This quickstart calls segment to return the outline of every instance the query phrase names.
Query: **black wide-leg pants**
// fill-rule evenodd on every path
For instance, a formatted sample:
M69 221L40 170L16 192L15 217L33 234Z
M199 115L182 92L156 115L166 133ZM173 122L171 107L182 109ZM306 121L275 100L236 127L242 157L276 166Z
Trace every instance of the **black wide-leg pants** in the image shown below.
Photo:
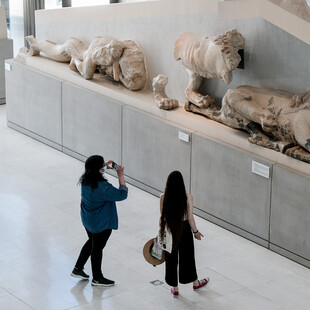
M85 228L89 238L84 245L81 250L80 254L76 263L75 268L79 270L82 270L89 257L91 257L91 263L93 278L94 280L98 280L103 277L101 268L102 260L102 253L105 246L111 234L112 229L106 229L99 233L91 233Z
M188 221L184 221L184 226L180 241L178 247L170 253L165 252L166 261L165 262L165 267L166 271L165 280L167 284L174 287L178 286L178 264L179 266L179 282L182 284L186 284L197 280L197 274L195 262L194 245L193 237L191 229Z

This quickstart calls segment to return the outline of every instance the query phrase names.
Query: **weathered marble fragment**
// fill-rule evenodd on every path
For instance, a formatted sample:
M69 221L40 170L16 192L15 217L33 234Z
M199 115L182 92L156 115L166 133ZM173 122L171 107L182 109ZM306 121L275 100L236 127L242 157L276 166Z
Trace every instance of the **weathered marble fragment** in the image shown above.
M153 83L152 83L154 95L154 100L157 105L160 109L170 110L179 106L179 104L178 100L174 99L168 98L167 94L166 96L165 88L168 82L168 77L164 75L159 75L154 78L153 79Z
M260 88L248 86L241 86L232 90L228 90L223 98L221 110L212 105L207 108L201 108L190 102L186 104L185 109L192 112L206 116L211 119L236 129L241 129L247 131L250 135L249 142L279 151L297 159L310 163L310 92L294 95L288 92L267 88Z
M122 55L119 60L120 70L121 68L120 80L125 86L131 90L139 90L145 88L147 81L148 77L145 56L143 50L139 47L137 43L131 40L125 40L124 43L125 47Z
M97 69L103 74L112 77L115 81L119 81L126 87L131 90L139 90L145 88L147 81L147 72L145 59L143 51L134 41L129 40L121 41L113 39L109 39L102 37L97 37L91 42L89 46L82 41L76 38L71 38L61 45L51 41L40 41L32 36L27 36L26 39L29 43L30 49L26 51L22 48L20 58L25 53L30 56L36 56L41 52L53 60L61 62L70 62L69 66L71 70L78 72L86 79L91 79Z
M223 80L228 84L232 81L232 72L238 65L241 60L241 58L237 51L244 48L245 40L237 30L233 29L216 36L210 37L189 32L182 33L176 41L174 48L174 56L176 60L181 60L189 75L189 83L185 91L185 96L187 100L201 108L205 108L215 101L210 96L205 96L199 93L198 90L202 82L203 78L219 78Z
M310 22L310 0L268 0L276 4L286 10L303 19L309 22Z

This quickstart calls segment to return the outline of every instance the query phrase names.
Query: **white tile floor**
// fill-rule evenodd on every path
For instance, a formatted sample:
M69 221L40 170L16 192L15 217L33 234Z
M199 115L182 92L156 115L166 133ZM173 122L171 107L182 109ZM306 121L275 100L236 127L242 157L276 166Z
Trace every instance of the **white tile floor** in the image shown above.
M306 310L310 308L310 270L204 220L196 217L197 225L206 237L201 241L195 241L197 266L200 277L208 276L212 279L208 287L194 293L190 285L180 285L180 298L171 297L167 284L153 286L150 282L157 279L164 281L164 270L162 265L155 268L145 262L142 253L143 244L156 234L159 214L159 199L129 185L129 199L118 204L119 220L119 230L113 232L104 253L103 269L106 276L116 281L115 287L108 288L92 287L88 281L79 281L69 275L86 236L80 221L79 210L80 190L76 183L83 170L83 163L15 131L6 126L5 106L0 106L0 296L0 310L19 310L106 309L155 309L262 310ZM116 185L116 179L109 177L110 181ZM86 272L90 273L90 266L88 262Z

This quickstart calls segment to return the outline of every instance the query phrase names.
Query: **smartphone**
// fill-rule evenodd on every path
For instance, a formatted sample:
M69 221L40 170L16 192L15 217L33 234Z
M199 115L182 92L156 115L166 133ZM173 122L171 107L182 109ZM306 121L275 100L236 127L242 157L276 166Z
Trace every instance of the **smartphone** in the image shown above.
M114 162L112 162L112 167L115 171L117 168L117 164Z

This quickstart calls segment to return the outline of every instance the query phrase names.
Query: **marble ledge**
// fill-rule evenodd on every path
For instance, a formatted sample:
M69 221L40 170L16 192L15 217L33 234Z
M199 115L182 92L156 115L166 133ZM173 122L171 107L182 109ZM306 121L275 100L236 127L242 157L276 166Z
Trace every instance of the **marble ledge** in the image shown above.
M262 18L278 27L299 39L310 45L310 23L267 0L235 0L233 1L222 1L218 2L218 12L220 20L226 20L248 18L253 18L257 17Z
M67 64L55 62L43 57L38 57L26 57L23 64L13 59L5 61L12 65L12 70L14 70L14 63L27 66L44 74L52 75L56 78L102 95L121 104L133 107L144 112L173 123L182 129L189 132L195 132L220 143L224 143L251 153L275 164L279 164L310 176L310 164L305 163L287 156L278 152L252 144L248 140L248 133L236 130L201 116L185 111L183 106L171 111L162 110L158 108L153 99L153 93L148 90L144 90L135 92L129 90L117 83L106 79L97 75L91 80L84 80L81 75L70 70Z

